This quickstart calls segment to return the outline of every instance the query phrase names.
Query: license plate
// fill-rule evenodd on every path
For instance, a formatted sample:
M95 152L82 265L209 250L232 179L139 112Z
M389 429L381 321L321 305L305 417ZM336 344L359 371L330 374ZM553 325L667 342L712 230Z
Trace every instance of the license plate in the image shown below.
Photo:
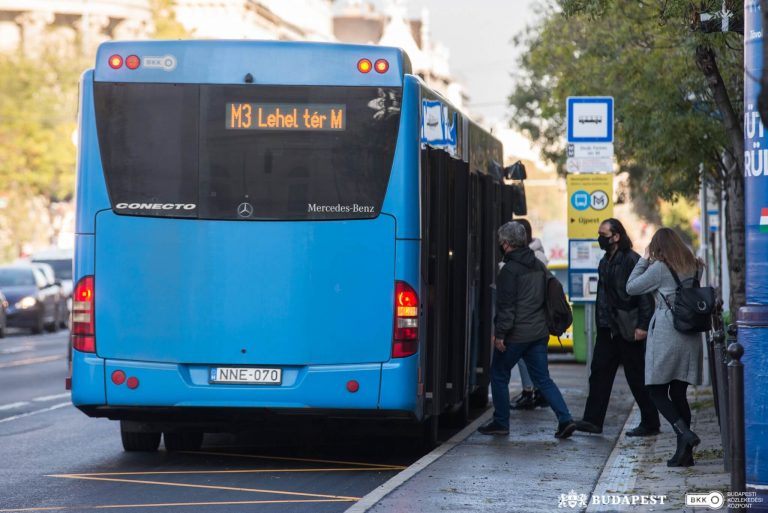
M281 384L282 378L282 369L276 368L240 367L212 367L210 370L210 383L229 383L252 384Z

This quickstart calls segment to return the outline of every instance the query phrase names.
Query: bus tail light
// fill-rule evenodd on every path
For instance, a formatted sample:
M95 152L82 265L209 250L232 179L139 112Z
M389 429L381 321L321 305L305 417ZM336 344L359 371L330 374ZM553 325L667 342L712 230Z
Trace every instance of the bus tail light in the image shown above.
M371 62L369 59L363 58L358 61L357 66L358 71L362 73L369 73L373 67Z
M418 327L419 305L418 296L415 290L405 282L401 281L396 281L395 286L395 301L394 332L392 348L392 358L400 358L410 356L416 353L418 346Z
M128 69L133 70L137 69L140 65L140 59L138 56L134 55L129 55L125 60L125 64Z
M109 65L112 69L118 69L122 67L123 61L122 57L119 55L112 55L109 59L108 61Z
M94 277L91 275L82 278L77 284L74 290L73 296L72 313L72 345L74 349L82 352L95 353L95 311L94 307L95 303L94 292Z
M382 74L387 72L389 68L389 64L387 60L383 59L379 59L375 62L374 66L375 70L379 73Z

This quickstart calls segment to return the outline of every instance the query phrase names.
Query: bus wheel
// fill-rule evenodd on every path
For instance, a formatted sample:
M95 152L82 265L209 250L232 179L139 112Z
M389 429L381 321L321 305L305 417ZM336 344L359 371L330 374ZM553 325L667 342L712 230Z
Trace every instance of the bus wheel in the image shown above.
M421 448L424 450L430 451L438 445L439 419L439 415L432 415L421 423Z
M157 451L160 442L161 432L136 432L126 431L121 421L121 436L123 447L126 452L152 452Z
M489 385L485 385L481 386L470 394L470 403L469 405L473 408L484 408L488 405L489 401L488 395L489 393Z
M195 431L182 431L178 432L165 432L163 433L165 449L170 452L177 451L194 451L199 450L202 444L204 433Z

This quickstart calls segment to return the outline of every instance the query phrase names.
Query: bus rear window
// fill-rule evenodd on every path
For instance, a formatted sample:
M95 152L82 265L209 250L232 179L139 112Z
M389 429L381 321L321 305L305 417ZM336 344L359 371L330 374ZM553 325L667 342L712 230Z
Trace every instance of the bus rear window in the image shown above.
M113 209L119 214L209 219L284 220L373 218L379 214L391 172L400 116L401 88L142 84L96 83L94 91L98 133L103 166Z

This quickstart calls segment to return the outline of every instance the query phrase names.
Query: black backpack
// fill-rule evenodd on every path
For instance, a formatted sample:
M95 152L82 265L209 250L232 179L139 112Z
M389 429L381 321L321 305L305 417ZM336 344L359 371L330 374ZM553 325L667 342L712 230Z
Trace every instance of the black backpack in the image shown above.
M545 269L545 301L544 305L546 322L550 334L559 338L571 325L573 321L572 311L566 297L562 286L558 279Z
M692 283L689 287L685 287L674 270L668 267L677 285L674 308L670 305L666 297L660 294L673 315L673 325L675 329L683 333L697 333L709 331L712 325L712 315L715 304L715 293L714 288L709 286L701 287L699 282L698 269L692 278L683 281Z

